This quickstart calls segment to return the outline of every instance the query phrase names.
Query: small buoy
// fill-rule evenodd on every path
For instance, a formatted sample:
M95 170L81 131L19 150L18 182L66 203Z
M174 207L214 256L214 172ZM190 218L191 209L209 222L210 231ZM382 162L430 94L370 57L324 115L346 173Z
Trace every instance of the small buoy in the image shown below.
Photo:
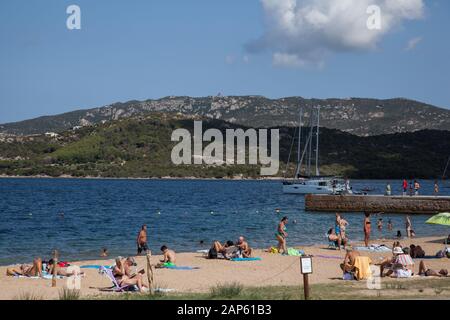
M215 213L212 211L209 213L212 215Z
M156 213L159 215L162 213L159 211Z

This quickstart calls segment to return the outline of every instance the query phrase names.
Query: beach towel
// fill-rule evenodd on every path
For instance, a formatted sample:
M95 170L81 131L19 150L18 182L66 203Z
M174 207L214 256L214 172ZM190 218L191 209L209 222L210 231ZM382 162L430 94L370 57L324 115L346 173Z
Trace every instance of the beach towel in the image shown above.
M377 245L373 244L368 247L362 247L364 246L356 247L355 246L355 250L360 251L377 252L392 252L392 250L391 249L384 245Z
M85 269L99 269L103 267L103 268L107 268L109 269L113 267L109 266L95 265L94 265L83 265L85 266L80 266L80 268Z
M293 248L288 248L287 253L290 256L301 256L302 254L302 252L299 252L302 250L298 250ZM304 252L303 253L304 255Z
M355 275L356 279L359 280L364 280L369 279L372 275L372 270L371 272L370 265L371 261L369 257L361 256L357 256L356 258L355 256L355 261L354 266L356 270Z
M183 266L177 266L173 265L171 266L166 266L162 267L165 269L180 270L193 270L200 269L199 267Z
M258 261L263 260L259 257L250 257L248 258L233 258L229 260L237 262L244 261Z
M43 274L42 277L36 276L32 276L32 277L20 275L15 275L14 278L19 278L36 279L45 279L50 280L54 277L52 275L48 274ZM58 279L63 279L66 277L58 275L57 278Z
M329 259L335 259L342 260L343 258L338 256L334 256L320 255L314 255L314 257Z

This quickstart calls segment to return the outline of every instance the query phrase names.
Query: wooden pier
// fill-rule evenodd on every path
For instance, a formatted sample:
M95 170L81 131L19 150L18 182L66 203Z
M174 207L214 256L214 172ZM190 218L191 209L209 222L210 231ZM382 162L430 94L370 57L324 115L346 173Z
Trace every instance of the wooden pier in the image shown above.
M392 213L425 214L436 214L442 212L450 212L450 197L430 196L394 196L372 195L319 195L309 194L305 196L305 207L306 211L328 212L366 212L375 213L379 212Z

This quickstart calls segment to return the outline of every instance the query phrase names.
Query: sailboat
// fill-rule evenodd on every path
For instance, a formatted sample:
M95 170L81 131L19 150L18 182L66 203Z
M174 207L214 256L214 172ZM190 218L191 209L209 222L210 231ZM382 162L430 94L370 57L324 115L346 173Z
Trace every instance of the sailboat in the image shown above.
M293 179L283 181L283 193L292 194L334 194L351 193L350 181L341 179L337 177L329 176L321 176L319 168L319 139L320 117L320 106L317 110L317 123L315 129L313 125L314 120L312 115L310 119L310 131L305 143L303 150L303 152L301 151L302 137L302 124L303 110L300 108L299 119L298 143L297 150L297 165L295 175ZM313 139L314 133L316 137L315 158L315 176L311 175L311 164ZM302 175L302 165L306 155L308 152L308 157L305 170L306 175Z
M450 188L450 183L447 182L445 185L447 171L449 167L450 163L450 157L449 157L446 165L442 176L443 188Z

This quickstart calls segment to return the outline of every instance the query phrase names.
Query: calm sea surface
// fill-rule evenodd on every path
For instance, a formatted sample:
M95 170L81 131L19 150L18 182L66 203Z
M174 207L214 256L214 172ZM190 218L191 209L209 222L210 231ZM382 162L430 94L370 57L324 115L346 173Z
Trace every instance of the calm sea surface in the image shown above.
M30 261L34 256L49 257L52 250L56 248L61 252L61 259L66 260L98 258L101 248L107 247L111 256L134 254L137 232L143 223L148 224L149 244L153 252L158 252L160 245L165 244L179 251L190 251L208 248L213 240L234 240L240 235L245 235L252 246L262 248L276 244L274 235L278 221L285 215L290 217L288 245L324 243L324 233L334 224L334 214L304 212L304 196L282 194L281 183L276 181L216 181L194 180L121 180L55 179L0 179L0 265ZM449 232L449 228L424 224L429 216L421 215L412 218L414 228L418 236L443 235ZM349 214L344 215L349 222L348 233L352 240L362 239L362 214ZM383 193L387 181L352 181L355 190L368 186L375 188L374 193ZM401 229L404 234L404 215L384 215L384 222L392 218L395 230ZM422 181L422 194L432 194L433 181ZM401 181L390 181L395 195L400 193ZM450 189L442 189L441 194L450 195ZM375 227L373 236L380 236ZM275 212L276 208L282 209L280 215ZM383 236L394 237L386 231Z

